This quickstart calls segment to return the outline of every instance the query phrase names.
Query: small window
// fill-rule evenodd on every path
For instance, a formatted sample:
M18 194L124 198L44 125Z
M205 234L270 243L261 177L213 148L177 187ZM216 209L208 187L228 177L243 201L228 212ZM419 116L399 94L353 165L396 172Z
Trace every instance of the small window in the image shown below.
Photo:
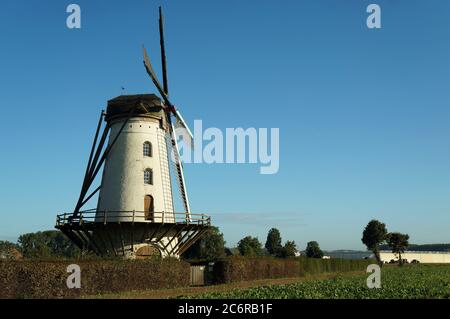
M153 185L153 173L151 169L146 169L144 173L144 183L149 185Z
M152 157L152 144L149 142L145 142L143 145L143 153L144 157Z

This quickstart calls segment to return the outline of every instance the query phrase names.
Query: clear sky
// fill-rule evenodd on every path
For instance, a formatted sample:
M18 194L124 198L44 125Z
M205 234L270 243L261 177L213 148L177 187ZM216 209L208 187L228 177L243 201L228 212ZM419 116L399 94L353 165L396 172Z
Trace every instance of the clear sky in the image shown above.
M91 143L100 111L109 99L121 94L121 86L126 87L126 94L155 92L142 65L141 44L145 43L159 71L159 46L157 24L157 8L162 3L165 9L167 50L171 95L189 124L200 118L204 125L224 129L228 127L280 128L280 171L274 175L260 175L258 165L226 165L186 164L186 175L193 212L212 214L213 221L224 233L229 247L246 235L258 236L262 242L271 226L279 228L284 240L294 240L303 249L310 240L317 240L324 249L363 249L360 239L363 227L373 217L385 222L390 230L409 233L412 243L450 242L450 1L375 0L309 1L236 1L143 1L70 0L40 1L4 0L0 2L0 150L0 239L14 239L21 233L52 229L58 212L72 211L78 196ZM382 30L369 30L366 25L366 6L376 2L382 7ZM66 6L78 2L82 10L82 30L69 30L66 26Z

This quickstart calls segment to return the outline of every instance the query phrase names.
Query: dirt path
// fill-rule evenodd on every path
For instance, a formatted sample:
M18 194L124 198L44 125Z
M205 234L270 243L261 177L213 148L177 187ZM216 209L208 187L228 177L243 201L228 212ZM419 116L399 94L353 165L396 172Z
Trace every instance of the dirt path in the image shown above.
M172 289L153 290L137 291L89 296L83 298L120 299L164 299L173 297L198 295L205 293L223 292L235 289L242 289L256 287L260 286L289 284L314 280L329 279L338 276L349 276L360 275L363 273L359 271L358 272L338 273L330 273L317 275L313 275L305 277L270 279L247 281L225 284L211 286L193 287L178 288Z

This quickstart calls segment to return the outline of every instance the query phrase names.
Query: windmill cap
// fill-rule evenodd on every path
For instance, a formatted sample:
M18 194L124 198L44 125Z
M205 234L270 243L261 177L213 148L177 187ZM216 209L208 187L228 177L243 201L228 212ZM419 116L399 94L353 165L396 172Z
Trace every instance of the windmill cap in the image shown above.
M136 110L134 112L133 117L139 116L148 117L161 118L165 115L162 107L162 103L160 98L154 94L141 94L139 95L122 95L108 101L106 119L106 121L110 121L115 119L122 118L122 117L127 118L130 112L133 108L137 106Z

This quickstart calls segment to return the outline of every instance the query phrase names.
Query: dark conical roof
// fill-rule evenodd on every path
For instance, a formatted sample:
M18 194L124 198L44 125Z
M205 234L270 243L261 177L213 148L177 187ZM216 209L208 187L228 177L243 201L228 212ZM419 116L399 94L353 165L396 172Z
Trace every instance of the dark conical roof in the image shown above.
M147 116L153 117L162 118L164 114L164 111L162 107L162 103L160 98L154 94L141 94L137 95L122 95L108 101L106 120L108 121L119 118L123 117L127 117L132 109L137 106L133 116Z

